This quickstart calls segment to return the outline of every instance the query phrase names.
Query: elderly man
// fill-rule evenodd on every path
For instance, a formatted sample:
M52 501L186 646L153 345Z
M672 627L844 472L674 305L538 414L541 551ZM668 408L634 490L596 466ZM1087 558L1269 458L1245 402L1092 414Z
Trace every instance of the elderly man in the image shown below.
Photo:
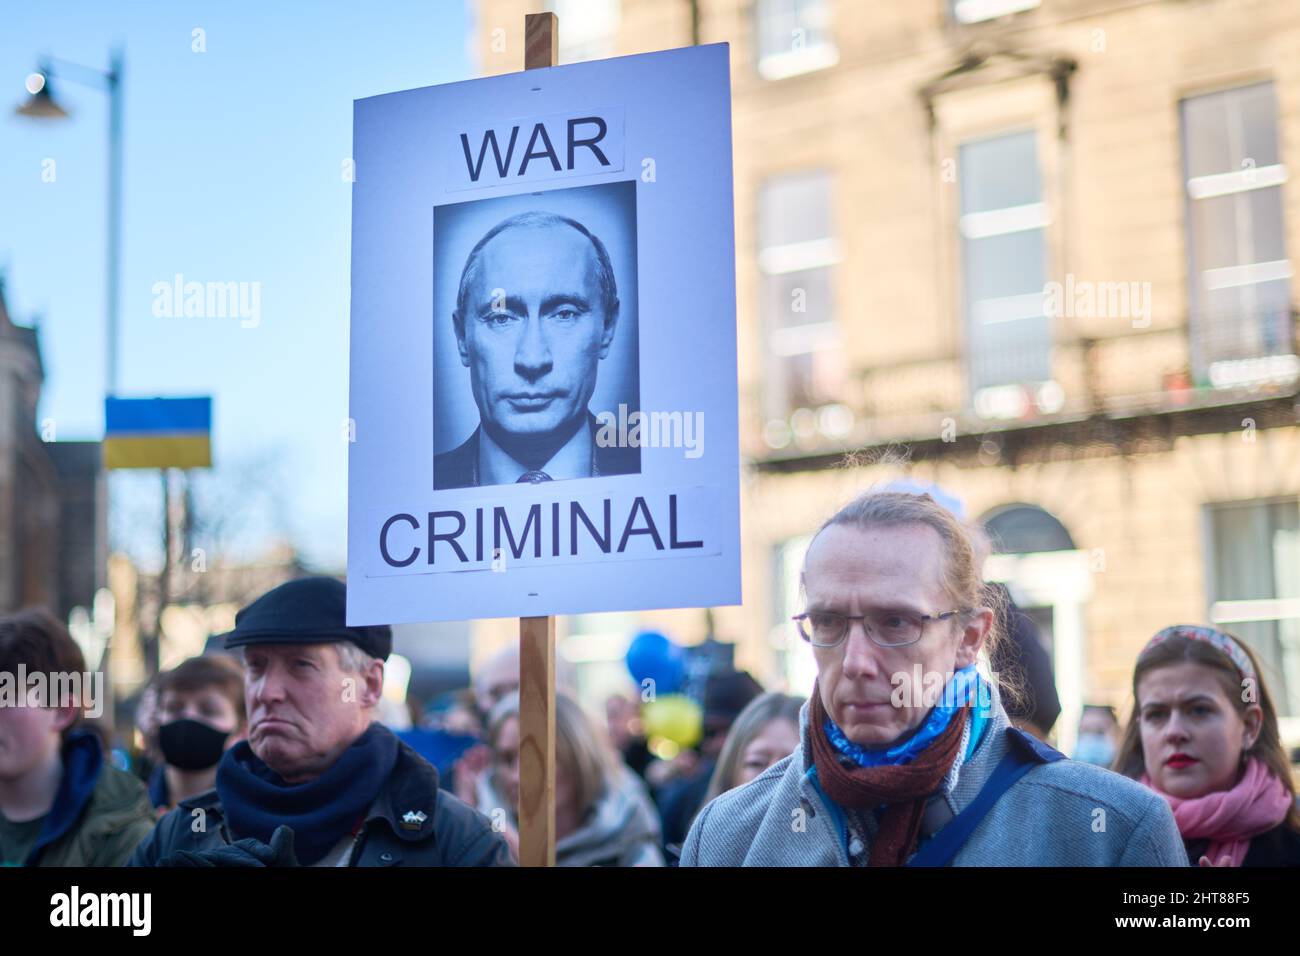
M635 473L640 471L639 447L602 446L596 442L597 423L588 406L596 385L598 363L609 354L620 312L614 271L604 244L583 225L564 216L534 211L510 217L488 231L469 254L460 281L453 321L461 362L468 368L481 423L461 446L434 457L434 487L442 489Z
M682 866L992 866L1184 866L1187 860L1173 816L1164 800L1116 774L1068 759L1010 723L996 684L976 666L996 617L986 606L967 529L929 496L875 491L850 503L822 527L807 550L804 573L807 610L796 618L817 662L818 678L801 714L800 747L754 780L713 800L695 820L682 853Z
M136 850L131 866L309 865L314 866L456 866L511 865L507 845L487 819L438 787L438 772L373 717L383 686L384 663L392 647L388 626L348 627L345 622L345 585L330 578L307 578L286 583L267 593L239 613L225 644L243 649L249 739L228 750L218 766L215 790L180 803Z
M474 673L473 685L475 703L485 727L491 712L502 699L519 690L520 678L519 644L512 642L503 647L486 660Z

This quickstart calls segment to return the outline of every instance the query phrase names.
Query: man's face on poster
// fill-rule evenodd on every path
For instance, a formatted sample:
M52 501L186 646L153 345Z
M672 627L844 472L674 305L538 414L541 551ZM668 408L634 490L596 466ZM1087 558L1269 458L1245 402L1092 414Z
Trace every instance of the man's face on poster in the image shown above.
M480 249L479 261L468 277L463 314L457 314L455 323L460 359L470 370L472 389L484 428L498 441L534 442L586 415L595 386L598 362L608 354L617 321L617 308L607 308L602 294L598 256L590 239L566 224L540 224L506 228Z

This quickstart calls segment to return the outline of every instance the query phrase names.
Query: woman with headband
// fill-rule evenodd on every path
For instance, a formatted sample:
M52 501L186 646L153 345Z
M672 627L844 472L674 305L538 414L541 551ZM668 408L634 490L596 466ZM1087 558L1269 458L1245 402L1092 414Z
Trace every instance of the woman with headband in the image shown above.
M1115 768L1160 793L1171 806L1191 863L1206 866L1300 866L1300 815L1289 765L1281 742L1276 712L1250 649L1229 634L1207 627L1180 625L1159 631L1139 654L1133 677L1134 707Z

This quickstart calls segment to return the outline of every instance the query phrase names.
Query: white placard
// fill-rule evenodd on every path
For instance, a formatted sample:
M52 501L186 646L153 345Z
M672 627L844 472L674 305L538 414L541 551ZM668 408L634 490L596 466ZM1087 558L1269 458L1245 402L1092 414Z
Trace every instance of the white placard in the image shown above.
M721 44L530 71L358 100L354 113L348 589L348 624L395 623L736 604L740 602L735 276L728 46Z

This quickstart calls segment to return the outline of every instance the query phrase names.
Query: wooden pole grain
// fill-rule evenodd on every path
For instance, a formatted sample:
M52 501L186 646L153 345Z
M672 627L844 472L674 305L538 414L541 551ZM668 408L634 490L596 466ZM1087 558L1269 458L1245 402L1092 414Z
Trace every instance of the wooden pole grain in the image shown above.
M520 618L520 652L519 841L520 865L534 867L555 865L555 758L556 626L554 616ZM528 14L525 19L525 70L555 66L558 55L558 18L552 13Z

